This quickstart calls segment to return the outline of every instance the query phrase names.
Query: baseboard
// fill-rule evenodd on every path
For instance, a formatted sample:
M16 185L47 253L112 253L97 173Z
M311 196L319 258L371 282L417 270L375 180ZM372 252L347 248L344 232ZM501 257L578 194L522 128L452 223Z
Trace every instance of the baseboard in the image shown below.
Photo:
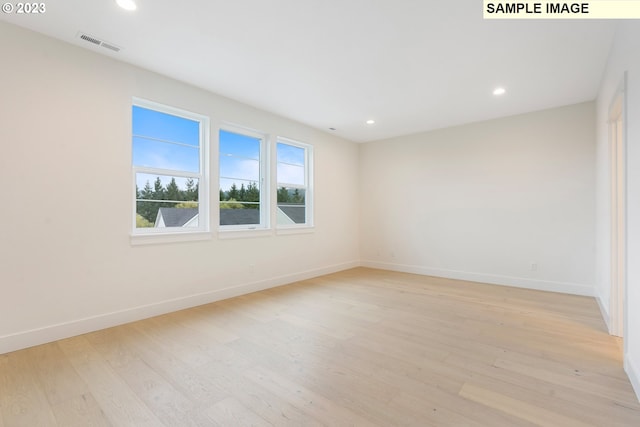
M610 317L608 309L608 305L605 305L602 300L601 296L596 296L596 300L598 304L601 314L607 328L607 330L611 335L610 318Z
M61 339L70 337L172 312L259 291L353 268L360 266L359 260L310 270L304 271L268 279L183 297L98 315L12 334L0 336L0 354L6 353Z
M624 359L624 369L628 376L637 397L640 402L640 371L636 365L632 361L628 354L625 354Z
M563 293L586 296L595 296L595 292L593 286L582 284L538 280L526 278L460 271L411 265L398 264L364 260L360 263L364 267L374 268L394 271L441 277L461 280L485 283L531 289Z

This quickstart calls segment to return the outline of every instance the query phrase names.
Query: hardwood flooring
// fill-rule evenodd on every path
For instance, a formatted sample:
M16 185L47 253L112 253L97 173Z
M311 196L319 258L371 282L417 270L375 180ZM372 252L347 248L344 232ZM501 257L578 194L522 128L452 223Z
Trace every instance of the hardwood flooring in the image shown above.
M29 426L425 426L607 426L640 426L640 405L623 370L619 341L607 334L595 300L590 298L359 268L10 353L0 356L0 427Z

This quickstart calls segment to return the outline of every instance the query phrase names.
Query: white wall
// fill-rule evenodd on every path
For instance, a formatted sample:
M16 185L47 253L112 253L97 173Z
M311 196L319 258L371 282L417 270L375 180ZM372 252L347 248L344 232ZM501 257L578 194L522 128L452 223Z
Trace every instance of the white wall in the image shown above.
M324 133L185 84L4 23L0 23L0 80L3 84L0 99L0 179L3 184L2 233L0 240L0 353L164 312L357 265L361 257L370 266L589 295L595 293L608 305L608 153L606 135L606 109L625 69L629 72L628 113L629 225L628 318L626 366L636 390L640 390L640 313L632 308L640 305L640 254L640 59L638 24L624 24L618 33L598 100L596 120L593 102L357 146ZM311 234L220 240L214 232L210 241L132 247L129 239L131 216L131 181L130 106L133 95L211 116L213 130L219 121L229 121L315 145L316 229ZM598 253L594 257L596 218ZM538 263L538 271L530 271L530 262ZM594 134L598 124L597 154Z
M625 345L625 368L638 395L640 396L640 311L636 308L640 307L640 108L640 26L635 20L621 23L616 35L598 97L597 102L597 199L598 203L597 222L598 229L597 236L597 295L604 309L608 311L610 291L609 263L610 251L610 186L609 147L607 129L608 110L614 94L626 71L627 75L626 96L627 204L627 298L625 310L627 317L624 341Z
M282 118L68 44L0 22L0 80L3 86L0 95L0 180L2 187L0 254L0 353L127 321L357 265L359 260L358 229L358 149L357 145ZM210 241L142 246L130 245L132 201L131 190L131 104L133 95L210 116L213 130L220 121L228 121L315 145L315 232L308 234L220 240L215 233Z
M360 147L361 175L361 254L365 265L424 274L588 295L594 295L595 227L595 105L591 102L366 144ZM531 262L537 263L537 271L531 271Z

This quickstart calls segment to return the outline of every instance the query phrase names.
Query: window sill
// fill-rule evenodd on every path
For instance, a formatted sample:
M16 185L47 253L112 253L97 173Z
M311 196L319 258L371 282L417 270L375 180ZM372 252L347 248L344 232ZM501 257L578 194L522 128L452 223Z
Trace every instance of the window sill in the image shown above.
M160 244L178 243L196 241L204 241L212 239L212 232L198 231L196 232L185 232L137 234L132 234L130 237L130 242L131 246L136 246Z
M261 228L262 229L220 229L218 232L218 238L222 240L223 239L232 239L249 238L268 237L273 235L273 230Z
M289 235L306 234L310 234L315 232L315 226L298 226L296 227L287 227L279 228L275 231L277 235Z

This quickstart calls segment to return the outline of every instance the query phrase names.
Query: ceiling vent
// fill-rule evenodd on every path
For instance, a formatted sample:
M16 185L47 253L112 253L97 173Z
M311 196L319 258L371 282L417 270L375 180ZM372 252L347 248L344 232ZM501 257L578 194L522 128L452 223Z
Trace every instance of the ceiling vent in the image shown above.
M111 43L82 32L79 32L77 37L85 41L93 44L97 46L100 46L115 52L120 52L121 48Z

